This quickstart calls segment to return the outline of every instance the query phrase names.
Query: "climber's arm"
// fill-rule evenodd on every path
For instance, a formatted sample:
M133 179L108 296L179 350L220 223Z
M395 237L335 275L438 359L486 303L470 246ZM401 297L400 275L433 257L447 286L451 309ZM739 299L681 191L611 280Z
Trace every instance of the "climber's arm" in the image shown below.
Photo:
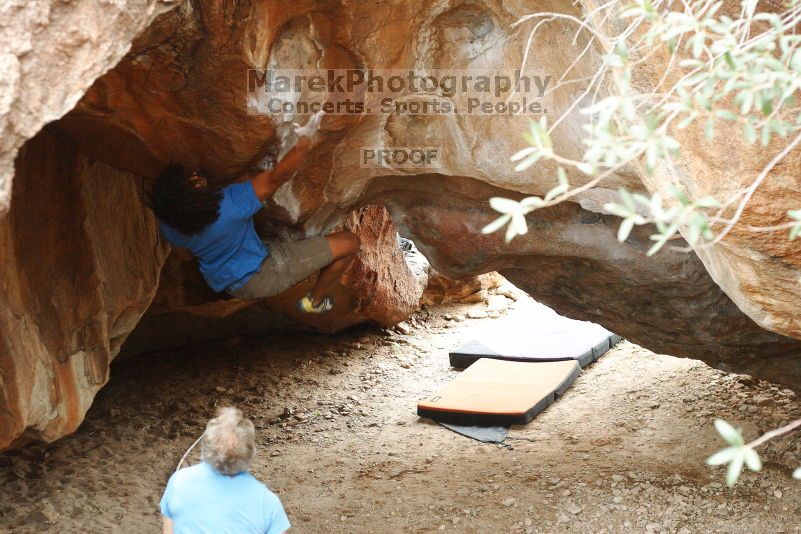
M299 168L302 161L312 144L308 137L300 137L295 145L275 167L273 170L260 172L251 179L256 196L262 201L273 195L278 188L292 178Z
M173 527L172 520L166 517L163 517L163 534L173 534Z
M263 171L251 179L256 195L262 202L272 195L280 186L289 181L299 168L304 157L316 140L322 119L325 114L322 110L310 117L304 126L294 123L293 129L297 139L295 145L271 171Z

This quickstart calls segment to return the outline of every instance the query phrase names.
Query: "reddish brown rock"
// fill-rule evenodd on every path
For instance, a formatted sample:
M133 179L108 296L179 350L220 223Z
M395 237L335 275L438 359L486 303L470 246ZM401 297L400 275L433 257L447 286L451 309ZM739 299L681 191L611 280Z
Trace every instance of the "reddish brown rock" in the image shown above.
M796 387L801 383L801 345L799 341L764 330L740 311L708 274L696 255L665 249L649 259L644 253L653 243L647 238L654 230L641 226L623 245L616 242L618 218L588 211L570 202L529 215L530 232L507 245L500 234L480 235L480 228L496 216L485 200L501 192L471 178L431 175L400 179L393 177L376 180L365 194L366 198L383 197L403 234L412 238L436 269L454 278L495 270L521 289L566 316L596 322L634 342L661 353L696 358L723 369L750 374Z
M158 240L154 218L141 204L139 184L134 176L81 156L68 141L45 130L27 143L17 159L12 199L13 209L0 223L0 250L4 251L0 265L0 378L0 449L31 438L50 441L76 429L98 389L107 382L110 361L147 308L155 292L166 249Z
M316 276L308 278L282 295L257 301L236 300L224 294L214 293L204 282L195 262L183 262L172 256L165 266L158 292L148 315L160 315L181 312L212 317L224 318L251 306L257 306L267 313L279 314L290 319L299 326L322 332L335 332L359 323L370 322L384 327L391 326L404 320L416 310L426 283L410 270L397 243L397 231L386 209L381 206L373 205L358 209L347 216L342 224L330 231L348 229L360 237L362 246L356 259L332 292L336 305L331 312L321 315L310 315L296 310L296 303L312 287Z
M158 291L149 310L128 341L122 356L128 358L144 352L199 343L214 339L242 334L257 335L276 330L290 330L332 333L357 324L368 322L386 327L403 321L416 310L427 281L428 265L422 270L411 270L397 244L397 232L387 210L381 206L371 205L352 212L336 230L346 228L360 236L362 248L353 265L346 272L341 282L332 291L336 307L330 312L320 316L301 313L296 309L296 302L312 287L315 277L311 277L280 296L254 301L236 300L224 294L214 293L204 282L195 261L183 262L173 255L168 258L162 271Z
M397 241L397 228L393 223L389 213L382 205L371 205L350 213L345 221L344 227L359 236L363 245L356 260L344 275L342 285L351 293L354 311L366 319L384 327L392 326L408 318L417 308L425 286L408 267Z
M159 283L165 248L138 196L135 175L152 176L170 160L206 169L212 179L224 182L288 148L291 117L247 114L247 68L517 68L524 57L530 27L511 24L534 10L554 10L578 17L581 7L565 2L476 3L397 0L375 6L327 1L192 2L157 18L115 68L98 79L73 111L52 126L70 141L49 132L29 141L17 159L12 208L0 225L2 304L0 311L0 369L1 373L0 448L25 438L52 440L73 430L107 375L109 362L161 286L149 317L167 319L184 313L205 318L207 327L257 305L293 316L293 303L310 281L275 299L254 305L221 298L208 290L191 264L168 264ZM340 311L309 326L329 332L366 319L388 326L413 311L422 293L424 268L410 273L394 240L396 231L379 205L386 205L403 234L413 238L437 271L460 279L495 270L565 315L595 321L647 347L798 386L800 342L762 329L800 337L794 305L798 278L797 245L736 232L724 248L698 256L667 251L646 259L647 228L641 228L623 245L613 238L618 220L599 211L621 184L640 191L659 188L630 169L568 203L531 216L530 233L507 246L499 235L483 236L479 230L495 216L487 204L488 197L544 193L554 185L554 166L543 163L524 173L514 173L508 157L522 147L526 116L372 115L326 117L321 140L291 183L281 188L256 222L262 234L297 239L349 226L359 233L366 246L336 292ZM109 21L97 20L97 38L81 39L93 26L67 16L78 7L59 4L44 43L55 43L52 55L17 47L11 52L25 74L0 87L0 122L5 133L0 160L8 165L21 142L71 107L91 82L121 56L134 34L167 3L136 2L128 25L115 8ZM731 169L746 170L767 156L745 152L735 167L713 148L697 142L685 161L685 186L714 193L740 187L742 176L731 176ZM524 73L559 76L587 44L574 30L556 21L541 26ZM798 180L786 166L747 211L745 221L768 225L796 204ZM418 170L362 165L361 148L439 147L439 168ZM553 138L563 154L580 155L583 116L573 110ZM548 94L542 102L552 117L570 108L580 93L581 84L566 84ZM597 72L601 51L590 46L570 73L577 80ZM46 94L44 76L63 56L69 83ZM0 210L10 174L0 169ZM22 7L10 22L30 24ZM0 53L0 66L14 62Z
M429 270L428 283L421 299L420 304L430 305L446 303L456 301L481 301L488 291L501 286L504 282L503 277L496 272L486 273L481 275L462 278L450 278L433 269Z
M700 243L694 249L713 279L744 313L765 329L796 338L801 338L801 319L794 309L801 287L801 239L789 240L787 230L772 232L755 232L749 227L769 227L790 222L787 211L801 208L801 148L795 147L772 169L744 207L741 217L725 239L710 248ZM670 188L676 185L692 200L710 195L731 206L721 216L726 219L733 217L746 192L769 163L792 141L796 134L792 132L787 139L774 134L771 142L766 148L760 143L749 144L745 141L741 124L736 121L718 120L715 125L715 137L708 141L704 121L697 121L691 126L683 129L673 128L670 133L681 143L681 152L675 160L677 168L674 172L660 166L652 177L640 171L639 178L651 193L659 192L664 199L672 199ZM691 54L682 48L674 58L664 47L649 55L648 61L635 63L633 88L638 94L634 98L664 90L686 73L677 68L668 69L669 64L678 65ZM620 27L615 23L616 13L602 14L596 20L600 34L618 34ZM722 4L720 13L735 18L740 11L739 2L727 1ZM776 12L781 3L759 3L758 11ZM586 11L597 8L601 3L592 0L581 0ZM643 36L636 32L631 35L632 43ZM725 225L716 225L716 231L720 232ZM622 8L615 3L613 9Z
M56 2L49 0L27 0L23 2L5 2L0 8L0 97L0 216L9 207L15 158L20 147L47 123L59 118L72 109L96 78L108 71L127 53L135 36L150 24L155 17L179 4L178 0L125 0L110 2L99 0L86 0L79 2Z

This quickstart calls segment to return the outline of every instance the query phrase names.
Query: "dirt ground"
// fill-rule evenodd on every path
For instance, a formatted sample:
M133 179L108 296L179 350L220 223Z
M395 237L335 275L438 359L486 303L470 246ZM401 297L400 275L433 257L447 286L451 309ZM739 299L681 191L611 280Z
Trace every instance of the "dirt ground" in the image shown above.
M801 463L801 435L770 443L762 452L766 466L761 474L746 473L733 491L723 487L724 469L704 466L705 457L721 447L711 422L721 416L744 428L747 438L801 415L801 403L791 391L748 377L724 374L695 361L657 355L625 341L584 371L567 394L526 426L513 428L505 445L480 444L416 416L415 403L457 374L448 365L447 350L466 341L479 329L521 314L535 318L541 307L520 293L517 302L496 294L483 303L448 305L421 311L409 323L408 334L364 328L332 337L284 335L230 340L199 347L150 355L113 366L111 383L101 391L79 432L54 444L33 446L0 456L0 532L122 533L159 532L158 502L165 483L183 453L200 434L217 405L236 405L255 421L260 446L253 473L281 497L296 532L576 532L773 533L801 531L801 484L790 477L791 469Z

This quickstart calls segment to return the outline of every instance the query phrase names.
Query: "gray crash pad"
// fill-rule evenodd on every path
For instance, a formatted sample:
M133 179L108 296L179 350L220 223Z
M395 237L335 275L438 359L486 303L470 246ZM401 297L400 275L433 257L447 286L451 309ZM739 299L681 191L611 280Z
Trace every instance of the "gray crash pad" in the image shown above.
M497 444L501 443L507 438L509 431L509 427L501 426L486 426L464 425L458 425L450 424L438 421L438 424L452 431L480 442L487 443L493 443Z
M529 322L503 323L497 324L481 333L473 340L449 353L451 366L458 368L467 368L480 358L486 358L526 362L540 362L574 360L584 367L598 358L621 340L619 336L594 323L574 320L555 315L548 318L538 318Z

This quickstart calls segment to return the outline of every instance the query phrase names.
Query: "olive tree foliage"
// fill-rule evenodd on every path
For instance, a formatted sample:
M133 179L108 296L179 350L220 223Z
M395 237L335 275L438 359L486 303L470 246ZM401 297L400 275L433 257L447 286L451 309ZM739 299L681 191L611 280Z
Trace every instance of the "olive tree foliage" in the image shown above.
M530 123L530 130L523 135L529 145L512 156L516 172L524 171L542 159L557 163L557 185L543 196L532 196L519 201L493 197L489 204L501 215L482 230L488 234L506 227L505 241L527 232L526 214L559 203L594 187L630 164L655 178L671 180L668 199L657 193L650 196L621 188L619 201L605 204L605 210L622 218L616 238L624 242L635 226L653 224L651 256L680 234L695 249L715 246L737 225L748 203L773 168L801 142L801 109L796 97L801 84L801 35L796 35L796 27L801 28L801 0L790 0L781 6L774 0L742 0L734 16L722 15L722 0L636 0L625 7L620 0L609 0L580 18L558 13L539 13L526 16L515 24L534 24L528 39L530 45L540 25L555 21L575 23L578 33L587 32L590 41L582 56L593 43L606 51L602 66L588 82L583 96L592 101L578 111L586 116L584 144L586 148L580 160L562 155L552 141L552 133L579 102L550 124L545 116ZM750 184L731 198L704 197L692 199L682 191L676 179L676 162L682 148L674 134L694 123L703 125L707 139L712 139L721 120L738 125L746 143L767 146L776 140L782 147ZM754 449L769 439L801 427L801 419L746 444L740 431L720 419L714 426L729 446L707 459L710 465L728 464L727 484L734 485L744 465L759 472L762 461ZM631 88L633 70L659 53L670 57L663 75L651 92L642 95ZM747 227L751 231L788 231L790 240L801 234L801 209L788 211L786 222L770 227ZM612 36L597 31L590 21L618 17L620 32ZM572 187L569 176L584 176L579 186ZM608 96L598 97L609 84L616 89ZM801 467L793 476L801 479Z

